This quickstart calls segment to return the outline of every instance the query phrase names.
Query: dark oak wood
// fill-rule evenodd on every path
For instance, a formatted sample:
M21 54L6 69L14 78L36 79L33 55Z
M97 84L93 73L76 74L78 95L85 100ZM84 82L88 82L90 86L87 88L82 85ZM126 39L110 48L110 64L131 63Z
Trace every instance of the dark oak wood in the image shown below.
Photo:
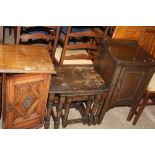
M147 51L145 52L147 52L155 58L155 27L153 26L121 26L123 27L119 26L118 27L117 26L113 35L113 38L125 39L136 40L141 47ZM139 107L138 105L135 111L135 117L133 123L134 126L137 122L140 116L146 105L150 104L149 103L148 101L150 100L154 103L152 99L154 95L154 92L155 90L151 90L147 89L144 94L142 100L139 101ZM131 118L130 116L129 121Z
M109 90L103 78L102 77L96 70L93 66L62 66L56 68L57 72L57 75L52 78L49 92L49 96L47 113L45 121L45 128L49 128L50 114L55 117L53 117L54 123L54 128L59 128L60 124L60 118L62 118L62 126L65 127L69 124L77 123L81 123L89 125L96 124L99 118L99 115L104 104L107 93ZM79 118L68 120L68 116L69 114L70 108L73 108L78 109L81 115L81 118ZM54 112L53 107L55 107L56 105L56 114L52 113ZM64 109L64 113L62 112Z
M102 63L103 67L104 70L108 70L105 73L107 72L109 76L106 76L106 74L103 74L105 81L109 83L110 89L103 109L100 115L100 119L98 123L101 123L106 112L111 108L119 106L130 106L131 110L128 116L128 120L130 120L134 113L136 109L151 78L154 72L155 66L155 61L153 57L151 56L143 49L134 42L130 41L118 41L114 40L116 41L109 41L102 43L102 47L100 53L103 53L101 59L103 60L99 62Z
M155 72L144 94L142 99L139 104L135 112L135 117L133 121L133 125L137 125L136 124L142 113L145 107L145 106L150 105L154 105L155 103L155 89L154 85L155 81L154 83L155 78L154 78L155 76ZM141 42L141 43L143 46L147 51L151 55L155 58L155 29L146 29L144 34L144 38Z

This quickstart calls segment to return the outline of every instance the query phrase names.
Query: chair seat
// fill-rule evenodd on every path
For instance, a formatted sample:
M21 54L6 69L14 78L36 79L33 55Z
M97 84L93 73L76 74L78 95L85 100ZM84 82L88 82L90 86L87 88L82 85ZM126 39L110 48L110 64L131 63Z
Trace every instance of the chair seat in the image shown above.
M64 60L63 64L66 65L83 65L81 64L86 65L84 64L88 65L92 65L93 64L92 60L80 59L76 59L74 60ZM67 50L66 52L66 56L74 55L83 54L87 55L89 54L85 51L87 50L75 50L77 51L73 50ZM62 51L62 48L57 48L56 50L55 57L57 62L61 61L60 60L61 55Z
M53 93L58 94L56 93L65 94L83 94L81 95L87 94L104 93L102 92L108 91L108 89L102 77L95 71L94 67L90 66L64 66L60 67L56 67L57 75L52 77L50 89L49 93Z
M149 83L148 88L147 86L148 91L155 91L155 72L152 77L150 82Z

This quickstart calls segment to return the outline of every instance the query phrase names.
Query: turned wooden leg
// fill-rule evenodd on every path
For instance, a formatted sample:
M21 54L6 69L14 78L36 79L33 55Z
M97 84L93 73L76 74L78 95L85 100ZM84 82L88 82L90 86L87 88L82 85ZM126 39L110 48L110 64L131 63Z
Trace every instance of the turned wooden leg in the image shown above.
M57 110L56 119L54 123L54 128L57 129L60 127L60 119L62 112L62 107L65 101L65 97L60 97L60 100L57 106L56 107Z
M84 102L80 103L79 101L78 108L78 109L83 119L84 117L85 119L85 111L86 107L85 109L85 103ZM86 120L82 121L83 125L86 124L85 121Z
M96 125L98 122L100 113L101 113L102 108L104 104L105 98L102 97L104 96L100 96L99 100L98 101L98 105L95 117L94 116L94 120L93 125Z
M47 114L45 118L44 128L47 129L49 129L50 123L50 118L51 114L52 104L50 101L47 106Z
M105 105L104 100L102 96L102 99L100 100L102 100L99 105L98 109L98 113L99 117L98 115L98 119L97 122L96 120L97 124L101 124L104 117L107 111L108 107L105 106L104 103Z
M64 129L67 125L68 116L71 105L72 100L69 96L66 101L65 111L64 116L62 122L62 126Z
M138 109L139 104L134 105L133 103L133 108L132 106L128 115L127 120L127 121L131 121L131 120L136 113L137 107Z
M44 127L45 129L49 129L50 124L50 120L51 112L54 100L54 96L56 96L54 94L50 94L50 99L48 99L47 112L45 119Z
M132 118L136 112L137 106L136 108L135 106L131 108L127 118L127 121L131 121Z
M86 122L89 126L89 121L90 117L89 116L92 102L91 96L88 101L86 103L86 108L84 120L84 124L86 124Z
M137 107L138 111L136 111L136 115L132 124L135 125L136 125L136 124L144 109L148 102L149 98L149 94L146 94L143 99L143 100L140 105L138 110L138 108Z
M91 112L91 120L89 120L89 125L92 125L93 124L96 113L98 105L100 101L101 97L101 95L96 95L93 106Z

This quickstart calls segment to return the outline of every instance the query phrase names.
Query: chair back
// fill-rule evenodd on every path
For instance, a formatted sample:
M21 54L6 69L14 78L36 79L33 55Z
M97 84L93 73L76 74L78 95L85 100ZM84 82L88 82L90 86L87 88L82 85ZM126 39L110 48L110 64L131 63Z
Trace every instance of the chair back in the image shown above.
M64 59L65 60L81 59L94 60L97 56L98 58L99 46L99 42L98 44L99 39L101 39L105 38L106 34L108 33L108 29L106 27L105 32L101 31L101 29L93 27L82 27L68 26L65 35L65 39L63 40L60 34L60 43L64 44L63 45L63 49L61 54L60 63L61 64L63 64ZM78 50L87 50L87 53L89 54L76 54L77 49ZM68 50L75 50L75 54L73 55L66 55L66 51Z
M59 34L60 30L60 26L41 26L23 27L19 26L17 27L16 44L35 44L48 45L49 52L50 51L52 51L52 55L54 55L56 50L56 48L58 41Z

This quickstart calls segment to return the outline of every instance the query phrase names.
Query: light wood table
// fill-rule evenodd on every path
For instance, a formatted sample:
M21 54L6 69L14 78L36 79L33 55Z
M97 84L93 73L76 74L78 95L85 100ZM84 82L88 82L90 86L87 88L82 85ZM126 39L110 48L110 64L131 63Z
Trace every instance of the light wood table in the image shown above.
M38 128L43 126L47 99L51 75L56 73L54 67L50 58L50 56L46 47L39 46L25 45L0 45L0 71L3 75L2 90L2 120L3 118L2 124L3 128Z

